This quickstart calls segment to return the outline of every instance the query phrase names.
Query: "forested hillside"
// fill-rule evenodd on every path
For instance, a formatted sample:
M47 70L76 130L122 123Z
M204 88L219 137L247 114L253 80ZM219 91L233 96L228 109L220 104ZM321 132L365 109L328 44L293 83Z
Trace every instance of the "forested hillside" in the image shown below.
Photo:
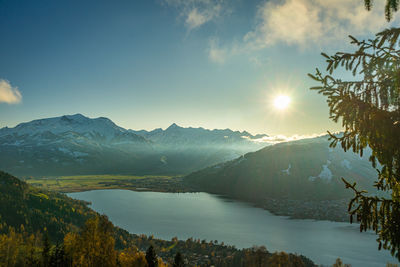
M8 227L12 227L18 229L22 227L29 233L41 232L46 230L54 241L58 241L62 239L65 234L71 231L75 231L81 227L87 219L96 215L94 211L87 207L86 203L72 199L62 194L46 191L30 186L17 178L0 171L0 208L1 230L3 232L7 231Z
M199 190L209 192L227 195L232 197L256 202L279 214L297 217L336 220L347 220L346 209L346 201L353 193L346 189L340 177L356 182L365 189L374 190L372 186L372 178L376 176L376 170L371 167L368 159L370 151L366 151L363 159L351 152L345 152L340 148L330 149L327 135L317 138L307 139L268 146L256 152L250 153L231 161L209 167L200 171L191 174L185 177L184 181L191 186ZM315 211L315 205L319 205L322 212L337 210L334 214L320 214ZM327 202L320 205L321 201ZM332 209L327 209L328 205Z
M351 152L343 152L342 148L329 149L329 142L326 136L316 138L278 144L270 146L253 153L249 153L234 160L221 164L212 166L200 171L188 175L185 180L205 190L221 193L227 193L237 196L245 196L302 199L339 199L347 197L352 194L346 191L340 178L345 177L351 181L355 181L368 189L372 188L371 180L377 172L370 166L367 154L362 158Z

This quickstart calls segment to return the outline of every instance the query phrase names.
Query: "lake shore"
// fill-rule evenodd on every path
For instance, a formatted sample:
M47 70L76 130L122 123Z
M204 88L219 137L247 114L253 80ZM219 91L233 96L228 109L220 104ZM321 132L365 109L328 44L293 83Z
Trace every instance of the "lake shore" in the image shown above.
M114 189L122 189L135 191L152 192L185 193L202 192L205 190L199 190L184 182L183 176L140 176L118 175L86 175L84 176L65 176L53 177L35 178L25 179L29 184L49 190L65 193L80 192L93 190ZM264 209L278 216L287 216L293 219L305 219L324 220L340 222L349 222L349 216L347 212L348 200L344 199L334 200L322 200L318 201L314 200L278 199L269 198L257 199L248 199L240 197L223 195L216 192L209 192L229 198L250 203L256 206Z
M225 197L207 193L178 194L151 192L137 192L129 190L96 190L79 193L67 194L74 198L90 202L93 209L98 212L107 215L116 225L133 233L142 233L166 240L176 237L181 240L185 240L191 237L202 240L219 240L239 248L247 248L255 245L259 246L264 245L270 252L283 251L305 255L318 264L330 265L339 257L354 266L364 266L377 267L393 260L387 251L379 251L375 240L376 236L372 233L360 233L357 225L352 225L348 223L326 221L289 219L288 217L277 216L241 201L236 201Z

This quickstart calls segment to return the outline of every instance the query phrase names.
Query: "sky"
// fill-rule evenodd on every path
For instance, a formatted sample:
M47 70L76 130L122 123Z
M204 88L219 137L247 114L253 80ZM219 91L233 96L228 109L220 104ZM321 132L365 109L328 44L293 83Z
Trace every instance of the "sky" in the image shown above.
M121 127L139 130L144 129L165 128L174 123L183 126L240 130L273 135L308 135L340 130L341 126L330 121L326 98L308 89L315 84L306 74L314 72L316 67L324 69L325 65L321 52L332 54L338 50L352 51L347 35L351 34L360 39L369 38L382 29L399 25L398 14L390 24L384 18L384 0L375 0L373 10L367 13L362 1L334 0L161 0L57 0L0 0L0 127L13 127L19 123L37 119L79 113L89 117L108 117ZM287 95L292 99L287 109L279 110L274 107L274 98L282 94Z

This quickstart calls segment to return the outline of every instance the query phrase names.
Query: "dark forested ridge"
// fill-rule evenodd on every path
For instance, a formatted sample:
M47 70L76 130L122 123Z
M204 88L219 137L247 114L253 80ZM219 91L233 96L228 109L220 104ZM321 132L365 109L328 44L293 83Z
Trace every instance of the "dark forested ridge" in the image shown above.
M32 233L46 229L54 241L62 239L65 234L71 231L75 231L84 224L87 219L96 215L84 202L72 199L62 194L48 191L44 191L31 186L11 175L0 171L0 208L1 230L3 233L10 226L18 229L22 226L27 231Z
M101 216L87 207L87 203L69 198L63 194L41 190L29 185L8 173L0 172L0 266L101 266L152 266L147 260L145 251L152 245L156 254L155 261L158 266L176 266L174 261L178 252L182 255L184 266L315 266L313 262L305 257L282 252L278 253L271 253L262 247L238 250L234 247L225 245L216 241L197 240L191 238L185 241L181 241L174 237L171 241L160 240L143 235L130 234L126 231L112 225L105 216Z
M306 218L337 220L344 220L348 218L346 214L346 201L342 201L351 197L351 192L345 189L340 177L345 177L368 190L372 190L372 179L376 174L376 170L371 167L368 161L368 150L362 159L357 155L350 152L345 152L340 148L330 149L327 136L278 144L266 147L256 152L246 154L240 158L221 164L215 165L189 175L185 177L184 181L198 190L227 195L236 198L248 200L262 205L276 213L284 215L293 215L300 218L294 213L296 209ZM327 211L332 212L336 209L338 214L323 214L315 213L315 209L319 209L323 212ZM309 210L310 216L306 216Z

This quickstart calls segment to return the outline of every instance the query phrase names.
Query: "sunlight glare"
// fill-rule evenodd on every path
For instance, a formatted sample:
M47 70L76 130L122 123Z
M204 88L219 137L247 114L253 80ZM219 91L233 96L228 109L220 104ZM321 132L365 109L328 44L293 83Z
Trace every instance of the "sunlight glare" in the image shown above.
M278 110L283 110L287 108L291 101L291 99L286 95L280 95L275 98L274 103L275 108L280 109Z

